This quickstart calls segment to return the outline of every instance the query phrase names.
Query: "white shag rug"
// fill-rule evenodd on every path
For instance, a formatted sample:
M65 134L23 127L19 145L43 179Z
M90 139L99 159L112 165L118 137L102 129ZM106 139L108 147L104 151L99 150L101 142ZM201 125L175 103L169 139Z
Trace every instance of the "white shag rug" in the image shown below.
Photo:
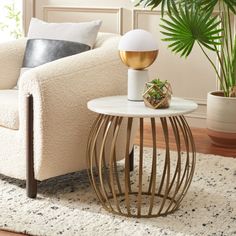
M236 235L236 159L211 155L197 154L197 159L196 168L193 181L187 194L182 202L179 210L165 217L151 218L147 219L127 218L111 214L104 210L96 199L94 191L90 186L86 171L56 178L43 182L39 184L38 195L37 199L33 200L26 197L25 190L25 182L12 179L0 175L0 228L18 232L24 232L31 235L45 235L49 236L60 235L73 236L94 235L98 236L113 235L130 235L141 236L145 235L190 236L227 236ZM145 165L151 165L151 149L145 148ZM160 157L158 158L163 158L163 151L159 151Z

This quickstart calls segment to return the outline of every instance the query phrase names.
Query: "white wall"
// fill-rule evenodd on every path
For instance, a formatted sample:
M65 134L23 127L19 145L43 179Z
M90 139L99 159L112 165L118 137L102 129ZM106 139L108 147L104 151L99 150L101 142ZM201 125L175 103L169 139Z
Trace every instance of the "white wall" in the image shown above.
M51 22L74 21L83 21L101 18L103 21L102 31L118 33L122 34L133 28L143 28L153 33L157 39L160 45L160 50L159 55L156 61L150 68L150 78L159 77L164 80L169 80L172 84L174 95L182 97L196 101L199 105L199 109L194 113L189 115L191 123L195 126L205 127L206 105L206 100L207 92L213 90L217 89L216 77L208 62L198 47L195 47L193 52L188 59L181 59L177 56L172 54L165 43L161 41L162 36L159 31L160 11L152 11L134 8L132 2L128 0L41 0L25 0L25 27L27 28L30 19L33 15L38 18ZM211 58L216 61L213 53L209 53Z

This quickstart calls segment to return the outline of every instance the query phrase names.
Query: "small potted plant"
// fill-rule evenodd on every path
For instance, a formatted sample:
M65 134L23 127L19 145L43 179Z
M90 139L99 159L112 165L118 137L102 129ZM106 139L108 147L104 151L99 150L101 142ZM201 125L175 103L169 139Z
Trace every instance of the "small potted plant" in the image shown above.
M150 82L147 82L145 91L143 95L145 105L151 108L157 109L160 108L168 108L170 104L171 96L172 92L170 84L169 85L168 81L162 81L159 79L155 79Z

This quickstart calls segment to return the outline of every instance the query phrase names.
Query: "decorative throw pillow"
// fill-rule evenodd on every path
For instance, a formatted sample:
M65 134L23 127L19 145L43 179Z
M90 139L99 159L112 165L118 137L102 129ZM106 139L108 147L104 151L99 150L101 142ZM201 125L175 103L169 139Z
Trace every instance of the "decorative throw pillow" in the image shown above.
M89 45L92 49L94 45L96 40L97 34L101 26L102 22L101 20L91 21L92 22L70 23L48 23L38 19L34 18L32 18L30 24L28 33L27 37L30 39L45 39L60 40L76 42L88 45Z
M76 54L90 50L92 48L88 45L80 43L61 40L41 39L29 39L27 42L24 58L23 62L22 69L25 70L25 68L33 68L58 59Z
M28 35L27 34L28 39L26 47L25 52L23 63L21 71L20 76L27 70L61 58L84 52L88 50L92 49L95 43L97 35L101 25L102 21L100 20L88 22L76 23L49 23L39 20L35 18L32 18L29 28ZM17 83L18 86L19 79Z

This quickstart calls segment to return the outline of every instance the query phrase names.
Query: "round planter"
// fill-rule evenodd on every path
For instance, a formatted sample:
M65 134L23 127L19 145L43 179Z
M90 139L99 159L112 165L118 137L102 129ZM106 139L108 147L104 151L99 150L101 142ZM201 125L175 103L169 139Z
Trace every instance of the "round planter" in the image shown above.
M223 92L219 91L209 92L207 99L207 128L208 134L214 144L220 146L232 148L236 148L236 98L224 97Z

